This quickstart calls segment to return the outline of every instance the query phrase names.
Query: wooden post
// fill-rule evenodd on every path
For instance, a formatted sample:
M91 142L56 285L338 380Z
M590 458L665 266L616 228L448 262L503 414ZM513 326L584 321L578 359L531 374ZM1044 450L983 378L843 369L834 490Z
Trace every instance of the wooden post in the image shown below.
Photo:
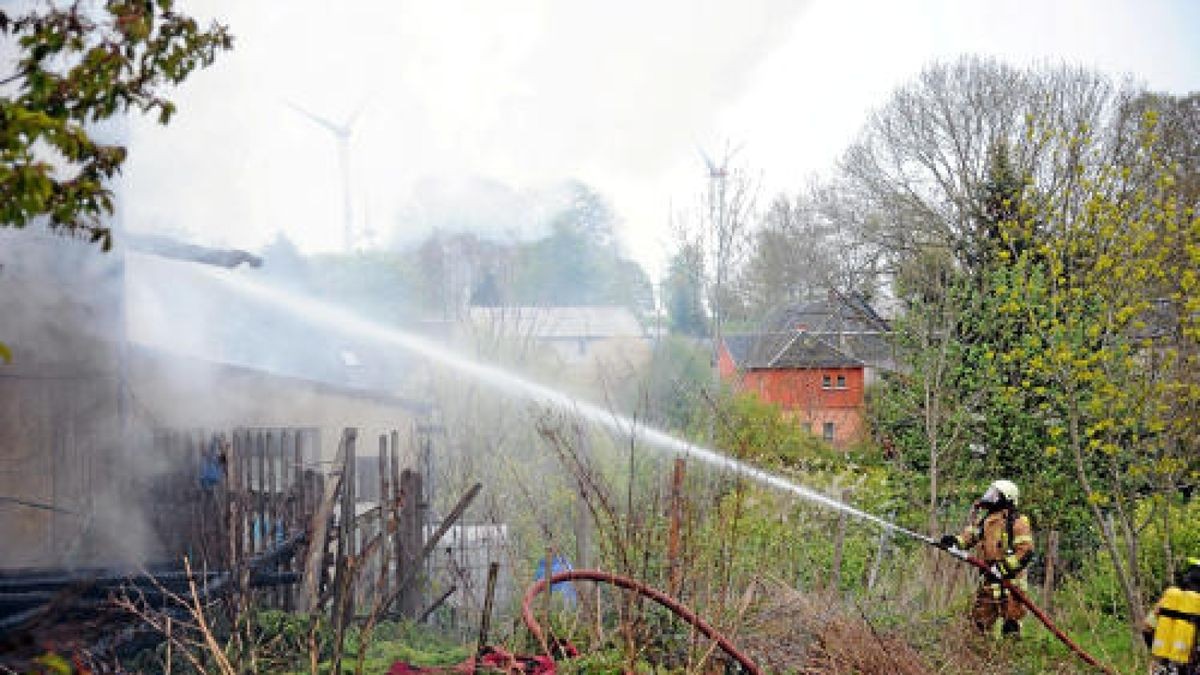
M253 515L254 511L253 492L254 442L253 433L249 430L243 430L242 457L243 462L242 475L242 486L243 540L241 544L243 558L249 558L253 552Z
M330 523L343 478L346 453L346 440L344 435L328 477L324 482L322 495L313 514L311 525L311 535L303 571L302 590L298 605L298 611L312 613L316 612L320 604L320 583L326 567L326 556Z
M404 544L400 530L401 516L401 501L404 496L400 478L399 457L399 432L394 429L391 433L391 454L390 461L391 483L393 487L389 512L393 530L393 549L392 556L395 563L395 582L398 589L404 572L403 548Z
M398 560L406 569L406 576L417 576L417 566L423 564L423 520L421 516L422 496L422 477L417 471L404 470L401 475L401 498L403 503L397 535L402 539L401 556ZM402 587L397 586L400 593L398 610L401 615L408 618L415 618L422 608L421 593L421 583L409 583Z
M255 448L255 459L257 466L255 479L255 517L257 525L255 535L254 550L257 554L263 551L266 537L264 530L265 510L265 497L264 493L266 469L265 464L265 437L262 431L258 431L256 435Z
M213 517L216 522L212 550L215 563L220 569L232 569L227 557L228 551L229 534L228 527L230 522L229 511L229 496L231 492L231 466L230 461L231 445L223 432L217 439L217 454L215 459L220 469L219 482L213 491Z
M281 440L277 434L268 431L266 435L265 450L266 454L267 476L266 510L267 514L264 532L264 550L270 550L275 546L277 539L275 529L278 521L277 480L276 462L277 450L281 445ZM276 607L279 599L278 592L278 587L272 587L265 595L270 606Z
M431 536L425 542L416 556L416 562L421 563L426 560L446 533L460 518L480 491L483 485L476 483L463 495L453 509L441 522ZM398 595L406 590L412 582L416 580L419 570L418 565L406 565L404 575L397 584L396 589L392 591L392 595L380 608L380 613L386 613L395 601ZM407 554L400 560L407 561ZM469 582L469 578L463 577L464 582ZM402 480L402 486L406 483Z
M346 434L346 454L342 487L342 500L340 538L344 560L349 563L355 559L358 551L356 539L357 534L355 525L357 493L356 494L357 466L356 442L357 430L351 429ZM355 611L353 597L354 585L348 579L343 589L349 594L344 603L345 613L341 620L343 624L349 621ZM348 576L352 570L339 559L339 570Z
M475 654L476 662L475 669L478 673L478 659L487 643L499 566L499 562L489 562L485 599L481 617L477 649Z
M292 454L298 430L284 429L281 433L280 463L282 515L283 528L287 537L296 531L296 508L298 481L298 468L292 462ZM282 587L283 610L290 612L294 609L294 586L290 584ZM295 571L295 555L289 557L281 564L284 571Z
M295 433L294 462L295 478L298 487L295 506L297 519L296 523L297 527L302 527L308 524L309 497L308 492L309 483L304 462L304 453L306 432L302 429L297 429Z
M1045 564L1042 594L1042 606L1048 613L1053 611L1054 586L1059 544L1059 532L1055 530L1049 530L1047 548L1045 559Z
M341 507L339 517L338 551L332 601L332 620L334 635L333 673L340 673L343 641L346 627L354 614L354 588L353 579L355 572L354 522L355 518L355 499L356 429L346 428L343 435L344 458L341 482Z
M669 523L667 560L668 564L668 594L677 598L681 590L683 567L681 559L681 532L683 516L683 490L686 468L686 461L682 458L676 458L674 462L669 497Z
M421 484L423 500L430 503L432 502L438 487L435 483L435 477L433 469L433 435L440 427L434 424L432 418L427 417L424 423L418 425L417 429L419 436L417 463L416 469L422 480Z
M242 437L237 429L232 433L232 442L226 447L228 475L226 480L227 486L226 500L227 504L227 533L228 559L229 569L237 569L241 560L241 544L244 534L242 520L242 508L240 503L242 480Z
M391 548L389 538L389 526L391 521L389 468L388 455L388 436L382 433L379 437L378 471L379 485L379 493L378 498L379 512L378 525L381 542L379 560L380 569L378 577L378 583L382 597L374 599L377 603L388 596L390 575L389 565Z
M843 512L839 511L834 545L833 560L831 566L831 578L829 588L835 593L839 592L841 579L844 541L847 524L847 515Z
M889 528L880 528L877 552L868 575L867 587L868 593L872 590L877 582L878 576L882 561L886 553L886 549L890 539L891 531ZM894 522L895 518L895 512L890 512L888 518L889 522Z

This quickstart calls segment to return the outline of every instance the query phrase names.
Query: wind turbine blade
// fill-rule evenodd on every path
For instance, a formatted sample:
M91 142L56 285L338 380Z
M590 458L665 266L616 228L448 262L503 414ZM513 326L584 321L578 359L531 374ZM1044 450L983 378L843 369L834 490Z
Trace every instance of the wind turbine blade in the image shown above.
M353 132L353 127L363 111L366 109L373 95L367 94L362 100L356 108L346 119L342 127L348 135Z
M346 130L338 126L332 122L309 111L290 101L284 102L295 111L311 121L338 136L346 135Z
M711 174L716 174L717 168L712 160L702 147L697 145L696 149Z
M730 150L728 144L727 145L726 159L723 165L727 167L745 146L745 141Z

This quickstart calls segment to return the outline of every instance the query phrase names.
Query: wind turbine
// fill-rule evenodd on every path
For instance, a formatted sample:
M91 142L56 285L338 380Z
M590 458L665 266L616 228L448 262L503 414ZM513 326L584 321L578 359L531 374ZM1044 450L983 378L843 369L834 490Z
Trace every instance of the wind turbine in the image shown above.
M366 105L366 101L360 104L340 125L305 109L287 100L287 105L297 112L333 135L337 145L338 163L341 176L344 226L344 247L347 252L352 252L354 245L354 234L350 185L350 144L356 122Z

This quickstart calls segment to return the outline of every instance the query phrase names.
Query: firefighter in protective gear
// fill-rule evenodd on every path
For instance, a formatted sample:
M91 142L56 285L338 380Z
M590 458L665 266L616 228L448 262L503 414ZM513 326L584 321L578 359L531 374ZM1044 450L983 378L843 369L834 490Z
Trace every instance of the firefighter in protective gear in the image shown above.
M978 522L965 528L960 535L944 535L939 543L946 548L957 548L965 551L977 547L977 557L989 565L989 574L981 574L981 582L970 615L975 626L982 632L990 632L998 620L1003 620L1001 631L1002 635L1019 635L1026 608L1005 589L996 579L1007 579L1023 591L1027 589L1025 570L1032 558L1034 546L1032 530L1028 517L1018 513L1019 490L1013 482L1006 480L995 480L974 507L984 512Z
M1154 658L1153 673L1165 675L1200 675L1200 641L1196 640L1198 625L1200 621L1200 558L1190 558L1179 576L1177 585L1168 588L1158 602L1145 618L1143 625L1143 634Z

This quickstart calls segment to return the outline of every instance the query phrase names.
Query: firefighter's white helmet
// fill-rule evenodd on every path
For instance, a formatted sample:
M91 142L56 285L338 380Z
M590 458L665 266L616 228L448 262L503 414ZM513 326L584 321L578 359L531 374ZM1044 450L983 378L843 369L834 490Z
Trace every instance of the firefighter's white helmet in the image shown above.
M1016 506L1019 500L1019 490L1016 484L1008 480L1001 479L993 482L988 488L983 497L980 501L985 504L997 504L1004 502Z

